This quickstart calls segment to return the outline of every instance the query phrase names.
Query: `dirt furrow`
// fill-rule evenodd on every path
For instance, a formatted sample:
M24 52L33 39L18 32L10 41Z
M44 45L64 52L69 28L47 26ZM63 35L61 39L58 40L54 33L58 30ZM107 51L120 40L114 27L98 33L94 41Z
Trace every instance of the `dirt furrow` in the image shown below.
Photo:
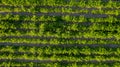
M65 63L66 64L67 63L101 63L99 62L104 63L111 63L120 62L120 61L109 60L103 61L92 60L84 61L86 60L81 61L77 61L77 62L76 61L72 61L62 60L63 61L55 60L56 61L48 60L36 60L22 59L0 59L0 62L10 62L8 61L13 62L27 62L40 63Z
M22 38L33 39L31 38L38 39L48 39L46 40L53 39L59 39L72 40L116 40L118 39L112 38L91 38L79 37L81 38L75 37L74 38L72 37L65 38L59 37L55 37L51 36L47 37L43 36L31 36L27 35L25 36L0 36L1 40L3 37L3 39L8 38Z
M86 47L87 46L92 48L93 46L93 48L96 47L101 47L114 48L120 48L120 45L118 44L41 44L27 43L18 43L4 42L0 42L0 46L11 46L9 45L14 46L27 46L34 47L32 46L39 47L43 47L47 46L45 47L49 46L47 47L52 46L57 47L55 46L60 47L75 47L73 46L80 47Z
M0 12L0 14L5 15L9 14L18 15L22 15L26 16L24 15L30 16L37 15L35 16L40 16L44 15L47 16L45 15L52 16L67 16L65 15L74 16L83 16L87 18L92 18L90 17L97 18L104 18L109 16L105 14L90 14L76 13L42 13L38 12L34 14L29 12Z

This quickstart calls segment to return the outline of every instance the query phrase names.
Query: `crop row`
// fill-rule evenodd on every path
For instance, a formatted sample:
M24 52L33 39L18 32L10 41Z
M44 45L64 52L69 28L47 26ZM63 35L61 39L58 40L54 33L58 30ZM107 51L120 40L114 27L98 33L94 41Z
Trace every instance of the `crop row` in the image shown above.
M87 40L87 38L85 39L68 39L70 38L66 39L62 38L58 38L52 39L54 38L44 39L39 38L41 39L30 38L32 39L26 38L0 38L0 42L5 42L18 43L27 43L40 44L57 44L55 45L62 44L120 44L119 40L103 40L105 39L101 40L103 39L99 40L95 39L96 40Z
M96 23L86 22L78 23L74 24L76 23L66 22L59 21L57 22L58 21L51 22L47 21L49 22L45 21L47 22L21 22L13 21L7 20L9 21L1 21L1 23L0 28L3 29L37 29L44 30L47 25L49 27L47 28L56 29L54 28L55 27L60 29L63 28L61 29L68 30L77 30L75 31L82 30L102 30L115 31L115 30L118 31L120 30L119 25L120 27L120 23L118 22L109 23L109 22L98 23L97 21ZM53 27L52 26L53 26L55 26Z
M69 24L68 26L61 23L57 24L57 21L56 23L48 24L50 23L45 23L38 25L33 23L32 25L32 23L24 25L23 26L19 24L19 27L16 23L10 24L9 22L6 24L1 22L1 26L0 29L1 27L0 33L1 31L1 36L8 36L12 35L13 36L18 35L22 36L24 35L39 36L52 36L61 37L59 36L64 37L83 37L81 36L85 37L93 37L98 36L98 38L106 38L103 36L107 36L105 37L107 38L111 37L110 38L114 37L118 39L120 38L118 38L119 34L119 25L115 26L111 25L107 26L109 25L104 26L104 25L99 26L99 23L98 25L96 24L92 26L93 25L89 26L90 25L86 26L88 25L84 26L79 24L80 25L76 24L72 24L74 25ZM5 28L7 27L7 29L3 29ZM19 28L22 27L24 28ZM30 26L32 27L29 27ZM89 36L88 35L89 33Z
M2 30L0 31L1 33L0 37L9 36L7 37L12 36L10 37L14 36L12 37L17 36L15 37L20 36L22 36L24 39L24 36L30 36L34 38L34 36L43 37L49 37L47 38L52 37L61 38L59 37L64 38L78 38L76 39L84 37L85 38L103 38L101 39L108 38L114 38L119 39L119 35L120 37L119 32L120 31L116 31L104 30L81 30L77 31L73 30L62 30L64 31L57 29L44 29L46 30L42 29L44 30L36 29L26 29L22 28L24 29L10 29ZM57 31L58 30L60 31Z
M75 36L78 37L82 37L81 35L82 33L84 37L95 37L92 35L100 35L100 37L108 36L107 37L107 38L111 36L111 35L115 37L119 36L119 29L120 31L119 25L106 24L106 26L104 22L104 25L96 24L94 24L89 27L88 26L88 25L75 24L71 25L72 24L68 25L67 24L65 25L61 23L60 22L57 26L57 22L55 23L50 23L52 24L47 23L43 23L39 25L35 24L37 23L32 23L28 24L27 22L27 24L25 23L18 26L17 23L13 24L1 22L1 36L7 35L6 36L14 35L18 35L23 36L23 34L26 35L30 35L31 33L31 36L37 36L35 35L42 36L44 33L44 37L45 35L47 36L51 36L49 35L56 36L63 36L64 38L64 35L68 35L65 37L69 37L69 35L73 35L71 37ZM89 31L89 36L87 36L87 35Z
M5 8L6 9L7 8L13 10L10 8L17 9L18 8L22 10L22 8L27 9L25 8L32 9L36 9L34 8L40 9L41 8L54 9L58 8L59 9L63 9L64 7L64 9L68 8L69 10L69 8L75 10L75 9L78 10L83 10L81 9L90 10L100 10L98 9L103 10L119 10L119 8L107 7L108 8L104 7L99 8L97 7L86 7L72 6L55 6L41 5L30 5L32 6L28 5L8 5L0 4L0 8Z
M116 17L111 16L104 18L86 18L83 16L69 16L71 15L63 16L44 16L46 15L38 16L34 16L36 15L30 16L26 16L16 15L9 14L5 15L0 15L1 20L21 20L22 21L26 20L30 21L28 20L35 21L58 21L71 22L94 22L92 23L97 22L111 22L109 23L120 21L120 19Z
M65 67L68 67L66 66L73 67L110 67L110 66L114 67L118 67L120 63L118 62L114 62L110 63L110 61L108 64L106 60L106 62L96 63L92 62L94 63L91 63L87 62L89 63L79 62L80 63L76 62L70 63L65 61L57 62L41 63L31 62L25 62L21 60L16 60L18 59L14 60L7 60L3 62L0 62L0 66L5 66L7 67L14 66L12 67L17 66L27 67L25 66L34 67L32 66L36 67L40 66L41 67L47 67L45 66L50 67L62 67L60 66ZM29 61L29 60L28 59L28 61ZM23 62L20 62L21 61ZM64 65L65 66L63 66L63 65Z
M55 0L39 0L41 1L35 0L34 1L28 0L24 1L18 0L1 0L0 2L1 4L10 5L8 4L17 5L32 5L30 4L35 5L39 5L37 4L42 5L56 6L74 6L87 7L99 7L97 8L104 7L115 7L119 8L120 3L118 2L120 1L114 1L110 0L105 2L104 0L95 0L97 1L85 0L87 1L83 0L77 1L73 0L67 1L69 0L64 1L66 0L59 0L61 1Z
M0 57L0 59L19 59L17 58L21 59L36 60L46 60L57 61L55 60L60 61L64 60L76 62L81 61L86 61L95 60L99 62L102 61L112 60L113 61L119 61L120 58L119 55L110 55L112 56L108 55L87 55L81 54L77 53L79 54L73 54L75 53L71 54L73 53L70 54L66 53L60 54L56 53L58 54L54 54L48 53L50 54L46 54L42 53L44 54L38 53L33 54L35 53L31 54L33 53L23 53L15 52L17 53L12 52L14 53L5 52L1 52Z
M113 31L96 30L90 31L92 30L84 31L84 30L80 32L78 31L73 31L75 30L71 31L73 30L69 31L71 30L61 31L60 32L58 31L59 32L55 31L48 30L42 31L41 30L39 31L40 30L36 31L34 29L29 31L23 30L18 30L20 31L16 30L13 30L15 29L11 30L10 29L8 30L2 30L0 31L1 33L0 37L1 35L2 37L5 36L37 36L41 37L39 36L43 37L41 36L46 37L56 37L69 38L73 37L74 38L83 38L81 37L88 38L114 38L119 39L119 35L120 37L119 32Z
M33 46L35 47L23 46L16 46L10 45L12 46L1 46L0 49L1 55L3 51L3 55L5 51L6 52L11 53L15 53L15 52L19 54L21 53L19 52L23 52L23 55L25 53L30 54L28 53L32 54L30 53L35 54L40 54L38 55L47 54L45 55L49 54L47 55L51 54L55 55L54 54L58 55L56 54L61 55L59 54L64 55L80 55L83 56L81 55L86 56L88 55L89 57L89 55L93 56L91 55L95 56L93 55L99 56L103 56L101 55L105 56L103 55L108 56L119 56L120 54L120 48L115 48L101 47L102 46L98 47L90 47L86 46L82 47L72 46L74 47L67 47L69 48L65 47L54 46L44 47L37 47Z
M59 54L58 52L57 54L55 53L51 54L48 50L42 52L45 52L43 53L42 54L38 52L38 54L34 53L36 54L32 53L34 54L28 53L24 53L26 54L22 53L22 54L18 52L14 53L13 51L13 53L5 52L1 52L0 58L3 59L16 59L14 58L18 59L16 58L23 59L38 60L57 60L62 61L62 60L77 61L81 61L85 60L85 61L89 60L93 60L102 61L104 58L104 62L106 60L112 60L119 61L118 58L119 60L119 55L115 56L114 54L113 56L111 55L112 56L107 55L109 56L105 55L100 56L98 55L93 55L89 54L91 55L87 55L76 53L69 53L71 54L67 53ZM49 52L48 54L43 54L46 52ZM35 51L34 47L31 51L35 52L32 50L34 49ZM101 50L104 52L104 49ZM86 53L89 52L88 50ZM81 56L81 58L78 57ZM54 49L53 50L54 52Z
M1 21L1 23L0 28L3 29L10 29L8 28L13 29L19 28L30 29L40 29L41 26L49 25L50 26L55 25L60 27L60 28L64 26L67 27L71 26L70 27L72 26L83 27L89 26L93 23L88 22L78 23L75 24L70 22L71 23L67 22L61 22L63 21L59 22L61 21L56 21L52 22L48 21L42 22L43 21L39 22L33 22L35 21L31 22L20 22L19 20L19 22L12 20L14 21L10 20L6 21L8 20L4 21ZM78 27L78 29L79 29L79 28Z

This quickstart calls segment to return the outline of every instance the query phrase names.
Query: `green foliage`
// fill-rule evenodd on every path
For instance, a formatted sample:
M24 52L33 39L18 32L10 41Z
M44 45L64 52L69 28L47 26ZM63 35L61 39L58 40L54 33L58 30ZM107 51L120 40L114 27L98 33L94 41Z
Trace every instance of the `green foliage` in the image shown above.
M120 2L111 0L106 1L102 0L93 0L95 1L89 0L0 0L0 67L12 67L16 66L21 67L116 67L120 65L120 44L120 21L119 16L120 12L119 7L120 9Z

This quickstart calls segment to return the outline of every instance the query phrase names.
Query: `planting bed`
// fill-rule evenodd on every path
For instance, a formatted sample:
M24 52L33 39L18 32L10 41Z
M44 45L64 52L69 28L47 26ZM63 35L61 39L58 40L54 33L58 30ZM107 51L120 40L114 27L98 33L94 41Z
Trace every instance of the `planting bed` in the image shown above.
M120 67L120 1L118 0L93 0L95 1L89 0L0 0L0 67L4 66L7 67L12 67L16 66L25 67Z

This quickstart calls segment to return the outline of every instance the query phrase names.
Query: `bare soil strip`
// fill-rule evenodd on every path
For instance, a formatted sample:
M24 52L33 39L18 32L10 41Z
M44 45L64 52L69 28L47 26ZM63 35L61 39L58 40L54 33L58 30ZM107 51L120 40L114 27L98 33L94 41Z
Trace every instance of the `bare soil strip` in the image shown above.
M30 5L24 5L20 6L6 5L2 4L1 3L0 8L14 8L12 9L17 8L22 8L22 7L30 9L29 8L33 7L32 6L35 8L46 8L48 9L53 8L51 9L57 8L62 9L63 8L67 8L76 9L83 10L81 9L90 10L100 10L98 9L107 10L119 10L120 8L106 8L102 7L104 8L91 7L90 8L86 7L72 6L54 6L44 5L46 6L40 5L31 5L33 6Z
M28 35L24 36L1 36L0 38L4 38L2 39L9 38L20 38L33 39L31 38L38 39L48 39L46 40L53 39L60 39L73 40L117 40L114 38L88 38L82 37L78 38L76 37L72 38L74 37L64 38L60 37L56 37L48 36L50 37L40 36L31 36Z
M26 46L35 47L33 46L38 47L48 47L46 46L50 47L48 46L59 47L75 47L73 46L80 47L86 47L87 46L92 48L93 46L93 48L96 47L101 47L114 48L120 48L120 45L118 44L62 44L56 45L58 44L40 44L26 43L18 43L4 42L0 42L0 46Z
M0 59L0 62L8 62L6 61L10 62L8 61L13 62L27 62L40 63L66 63L64 64L69 63L101 63L99 62L104 63L111 63L120 62L120 61L109 60L105 61L99 61L95 60L83 61L85 60L76 62L74 61L70 61L64 60L60 61L56 60L55 61L47 60L35 60L21 59L10 59L12 60L8 59Z
M42 13L38 12L34 14L29 12L0 12L0 14L5 15L9 14L18 15L22 15L26 16L24 15L30 16L37 15L35 16L40 16L44 15L47 16L45 15L52 16L67 16L65 15L74 16L83 16L87 18L92 18L90 17L97 18L105 18L109 16L105 14L90 14L76 13Z

